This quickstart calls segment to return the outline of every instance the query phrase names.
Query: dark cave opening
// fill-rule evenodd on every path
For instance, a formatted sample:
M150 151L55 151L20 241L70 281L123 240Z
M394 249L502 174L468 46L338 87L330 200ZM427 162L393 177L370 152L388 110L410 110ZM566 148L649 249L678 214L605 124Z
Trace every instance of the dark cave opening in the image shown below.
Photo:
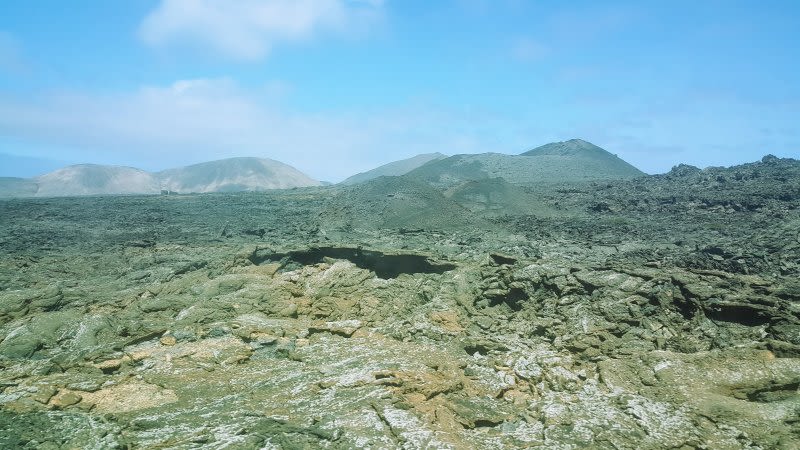
M327 258L348 260L360 268L372 271L380 278L385 279L395 278L402 274L414 274L418 273L435 274L441 274L456 268L456 264L432 262L424 255L408 253L389 253L352 247L315 247L281 253L269 252L265 250L256 250L249 259L254 264L258 265L266 263L281 263L281 269L292 267L296 265L309 265L321 263Z
M743 304L715 304L704 307L706 316L712 320L740 324L746 326L758 326L767 324L771 322L771 317L758 308Z
M798 396L798 388L800 388L800 382L789 382L791 383L780 384L776 384L757 389L747 393L747 399L752 402L766 403L773 402L790 400Z

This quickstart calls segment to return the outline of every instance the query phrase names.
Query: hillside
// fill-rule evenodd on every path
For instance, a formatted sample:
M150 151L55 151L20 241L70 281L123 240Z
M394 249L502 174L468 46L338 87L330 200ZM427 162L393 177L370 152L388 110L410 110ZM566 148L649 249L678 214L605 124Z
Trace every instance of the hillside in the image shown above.
M392 162L378 167L374 169L353 175L340 183L347 185L360 183L383 176L401 176L429 162L446 158L446 155L439 153L429 153L427 154L421 154L410 158Z
M494 216L510 214L535 214L542 215L550 212L551 208L545 205L535 196L525 191L524 187L508 183L502 178L488 178L486 179L470 181L459 185L445 191L443 195L469 210L487 216Z
M192 193L258 191L323 185L290 166L270 159L248 158L231 158L152 173L130 167L85 164L69 166L35 178L0 178L0 197L52 197L94 195L144 195L157 194L165 190L177 193Z
M331 197L323 213L324 220L327 224L346 229L352 228L435 229L449 229L462 227L466 224L474 224L477 220L469 215L469 211L430 186L404 177L380 177L364 183L342 189Z
M293 167L274 160L249 157L238 157L197 164L175 169L163 171L157 174L163 189L183 193L229 192L246 191L259 191L273 189L282 189L311 186L320 186L321 183L310 178Z
M559 158L566 163L573 159L579 160L590 166L599 168L607 175L617 175L621 178L629 178L644 175L642 171L613 154L589 142L579 139L573 139L567 141L550 143L522 153L522 156L536 157L555 165Z
M157 179L151 174L136 168L116 166L108 166L89 164L69 166L33 179L38 186L37 196L45 197L56 196L103 195L136 194L155 194L159 192L159 185Z
M487 153L471 155L457 155L426 164L408 173L409 177L442 188L449 188L464 182L485 179L501 177L510 183L523 184L547 182L576 182L633 178L644 174L641 171L606 151L583 141L574 140L567 142L573 144L557 143L549 144L519 155L511 155L495 153Z
M0 177L0 198L5 197L25 197L34 196L38 189L37 184L31 180L22 178L8 177Z

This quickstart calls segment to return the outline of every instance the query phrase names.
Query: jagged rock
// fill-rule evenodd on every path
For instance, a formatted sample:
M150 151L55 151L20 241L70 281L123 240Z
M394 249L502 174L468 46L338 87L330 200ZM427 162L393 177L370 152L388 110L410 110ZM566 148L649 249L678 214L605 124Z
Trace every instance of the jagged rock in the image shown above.
M0 448L14 448L22 439L31 448L211 447L396 448L796 448L800 374L800 272L800 162L770 159L728 169L678 167L669 174L599 182L517 185L495 180L455 184L444 193L419 181L385 179L362 185L236 195L45 199L0 201L0 289Z
M174 346L177 342L177 340L174 336L170 335L165 335L160 338L159 341L162 345L169 346Z
M345 321L341 321L327 322L323 324L310 327L308 328L309 333L327 332L345 337L350 337L362 326L362 322L358 320L347 320Z
M31 397L34 400L42 404L48 404L58 391L56 388L50 385L36 387L36 390Z
M77 404L82 400L82 396L76 392L70 391L62 391L56 395L51 399L49 404L55 408L59 409L63 409Z

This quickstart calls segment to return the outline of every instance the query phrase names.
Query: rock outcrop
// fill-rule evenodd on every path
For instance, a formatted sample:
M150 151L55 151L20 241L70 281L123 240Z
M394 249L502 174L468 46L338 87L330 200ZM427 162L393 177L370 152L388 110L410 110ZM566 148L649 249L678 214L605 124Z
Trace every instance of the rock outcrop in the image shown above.
M676 169L667 175L627 180L564 184L512 191L548 208L546 215L510 207L490 215L458 203L478 197L448 196L428 185L403 178L380 178L358 186L205 196L107 197L0 201L0 290L0 447L5 448L568 448L798 448L800 425L800 161L767 158L761 162L724 169Z

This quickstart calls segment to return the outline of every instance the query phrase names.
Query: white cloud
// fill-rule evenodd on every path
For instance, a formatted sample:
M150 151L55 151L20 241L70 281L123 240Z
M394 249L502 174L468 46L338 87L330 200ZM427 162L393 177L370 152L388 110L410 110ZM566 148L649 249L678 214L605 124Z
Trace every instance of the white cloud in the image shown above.
M231 79L196 79L179 81L167 86L146 86L131 92L111 95L72 93L51 94L35 99L16 97L0 98L0 135L25 145L24 155L56 159L131 165L151 170L233 156L255 156L272 158L292 165L318 179L336 181L383 163L425 152L465 153L509 150L497 146L495 133L482 134L481 127L492 126L485 118L470 118L436 110L425 105L372 111L316 113L296 112L276 101L273 85L284 86L283 83L269 83L258 89L244 89Z
M127 92L107 94L76 92L44 94L36 97L0 92L0 146L4 152L54 160L129 165L154 170L233 156L254 156L272 158L294 166L317 179L336 181L381 164L417 154L437 151L448 154L490 151L516 153L550 141L579 137L594 142L648 172L664 172L680 161L701 166L753 161L768 153L796 157L800 137L791 119L797 116L798 103L752 105L733 98L702 97L695 92L673 94L674 100L659 107L653 98L637 103L613 97L590 99L593 103L565 103L571 111L603 110L603 116L558 113L559 104L545 104L526 115L516 110L506 114L493 111L444 109L423 103L366 110L334 110L311 113L292 109L291 86L277 80L254 88L244 88L230 78L182 80L165 86L146 86Z
M344 31L359 27L375 18L383 4L383 0L161 0L160 5L146 17L140 26L139 35L144 42L155 47L185 44L207 48L238 60L258 60L266 56L274 45L281 42L291 42L305 40L325 31Z
M681 161L701 166L753 161L768 153L796 157L799 136L792 121L800 107L797 103L752 105L728 98L698 98L697 94L674 95L675 101L657 110L651 100L641 104L616 104L612 98L590 106L576 103L569 108L603 110L604 117L557 114L546 104L527 116L515 111L506 115L475 109L463 112L433 107L425 103L357 111L304 112L291 109L291 86L276 80L254 88L244 88L231 79L184 79L165 86L146 86L127 92L106 95L80 92L45 94L33 98L19 94L0 94L0 146L4 152L54 160L129 165L154 170L233 156L254 156L272 158L294 166L317 179L336 181L387 162L427 152L458 153L495 152L516 153L550 141L581 137L602 146L648 172L663 172Z

